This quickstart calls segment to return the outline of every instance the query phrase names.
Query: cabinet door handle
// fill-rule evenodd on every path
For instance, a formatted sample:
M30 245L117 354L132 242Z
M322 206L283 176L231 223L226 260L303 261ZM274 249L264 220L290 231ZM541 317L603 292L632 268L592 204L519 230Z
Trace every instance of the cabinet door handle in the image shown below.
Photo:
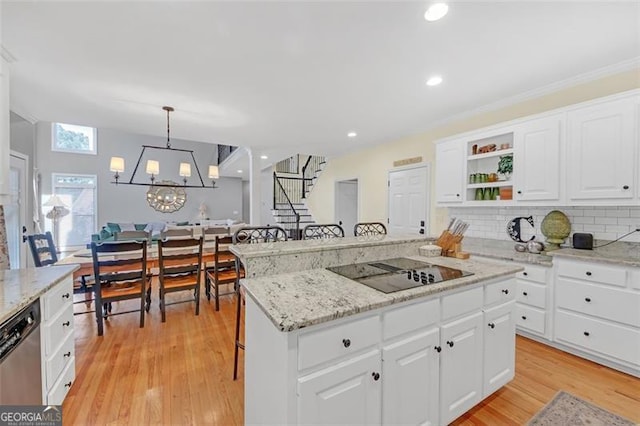
M526 292L521 293L525 296L528 296L528 293Z
M64 386L70 388L72 384L72 383L70 380L69 382L64 384Z
M525 316L520 317L524 320L525 320L528 318Z
M373 371L372 376L374 380L374 381L378 381L380 378L380 374L378 372L374 372Z
M508 289L504 289L500 291L502 291L502 294L503 292L506 296L507 295L509 294L509 290Z
M437 351L436 352L440 353L442 349L441 346L436 346L433 348Z
M456 197L460 197L460 194L456 194Z
M493 323L488 323L488 326L492 329L496 328L495 327L495 324Z
M623 188L623 190L628 190L629 188L629 186L628 185L624 185Z
M62 325L63 327L67 327L70 326L70 321L65 321L67 322L63 322Z
M448 342L446 342L448 346L449 344L449 347L453 347L454 346L454 342L452 341L447 341Z
M586 274L588 276L592 276L592 273L589 271L587 271Z
M583 334L588 337L590 334L588 331L585 331Z
M70 296L70 295L68 292L64 294L63 293L62 298L64 298L68 299Z
M342 341L343 345L345 348L349 348L351 344L351 343L350 339L343 339Z
M522 276L528 276L528 274L525 270L522 274L524 275Z
M63 357L70 357L71 353L69 350L68 352L63 354Z
M589 303L590 301L591 303L591 298L587 297L586 296L585 301Z
M518 189L517 194L522 194L522 192L523 191L519 190Z

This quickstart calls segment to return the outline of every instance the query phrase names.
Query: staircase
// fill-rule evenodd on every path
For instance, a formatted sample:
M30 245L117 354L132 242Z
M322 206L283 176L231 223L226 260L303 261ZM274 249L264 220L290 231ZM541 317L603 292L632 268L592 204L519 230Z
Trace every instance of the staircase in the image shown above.
M272 214L278 226L284 228L292 239L299 239L301 235L301 230L306 226L315 222L307 207L305 202L320 174L325 164L324 157L311 155L303 156L304 164L301 171L299 167L301 155L297 155L284 160L278 163L273 174L273 205Z

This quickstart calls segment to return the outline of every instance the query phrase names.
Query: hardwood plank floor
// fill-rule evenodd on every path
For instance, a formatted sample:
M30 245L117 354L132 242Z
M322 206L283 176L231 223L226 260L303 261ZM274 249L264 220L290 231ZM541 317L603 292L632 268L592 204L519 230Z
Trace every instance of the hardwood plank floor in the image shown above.
M203 299L199 316L195 317L193 302L168 306L166 323L162 324L155 291L151 311L146 317L144 329L138 328L138 314L129 314L112 317L106 321L104 337L97 337L94 314L76 316L76 379L63 406L64 424L92 424L108 425L127 424L209 424L230 425L243 423L243 369L239 368L239 381L232 380L235 303L231 297L222 298L219 312L215 312L213 304ZM455 425L523 425L560 390L564 390L611 411L640 423L640 379L610 369L525 338L517 336L516 379L456 421ZM114 311L130 309L136 302L123 302L114 305ZM186 294L174 294L173 300L184 298ZM85 305L75 305L79 312Z

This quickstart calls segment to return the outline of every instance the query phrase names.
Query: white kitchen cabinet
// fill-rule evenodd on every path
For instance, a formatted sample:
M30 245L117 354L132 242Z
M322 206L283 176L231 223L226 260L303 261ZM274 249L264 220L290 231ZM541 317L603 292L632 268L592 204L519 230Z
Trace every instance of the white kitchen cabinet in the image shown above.
M43 390L43 405L61 405L69 390L75 378L75 356L73 306L72 304L73 290L72 276L70 275L46 292L40 299L42 313L41 332L41 338Z
M381 419L380 403L381 393L381 366L380 353L377 349L355 358L320 371L303 377L298 380L298 422L302 424L379 424Z
M514 378L515 354L515 327L514 312L513 308L514 302L508 302L508 303L495 307L484 310L484 362L483 395L489 395L496 391Z
M568 134L567 180L568 184L568 197L570 201L618 199L631 201L638 190L635 186L635 173L638 144L637 96L596 103L569 111L567 116Z
M482 326L483 317L480 311L460 319L444 324L441 328L441 347L442 347L440 368L441 424L448 424L481 401L483 396L482 376L483 372L482 345L483 330Z
M465 182L464 169L465 152L463 140L459 139L436 144L436 203L455 204L463 202L463 190Z
M388 345L383 348L383 399L382 414L383 424L406 424L437 425L439 410L439 353L441 349L439 327L434 327L428 330L396 343Z
M561 129L563 114L556 114L552 116L526 122L514 128L514 171L513 176L514 180L513 197L515 201L558 201L560 197L560 179Z

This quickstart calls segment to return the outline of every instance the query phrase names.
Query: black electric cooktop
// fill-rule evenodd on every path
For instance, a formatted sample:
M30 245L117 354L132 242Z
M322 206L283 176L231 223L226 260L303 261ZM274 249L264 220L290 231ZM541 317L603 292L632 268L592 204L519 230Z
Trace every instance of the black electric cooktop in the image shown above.
M333 272L385 293L389 293L441 282L466 276L474 275L473 273L452 268L427 263L406 258L396 258L384 260L326 268Z

